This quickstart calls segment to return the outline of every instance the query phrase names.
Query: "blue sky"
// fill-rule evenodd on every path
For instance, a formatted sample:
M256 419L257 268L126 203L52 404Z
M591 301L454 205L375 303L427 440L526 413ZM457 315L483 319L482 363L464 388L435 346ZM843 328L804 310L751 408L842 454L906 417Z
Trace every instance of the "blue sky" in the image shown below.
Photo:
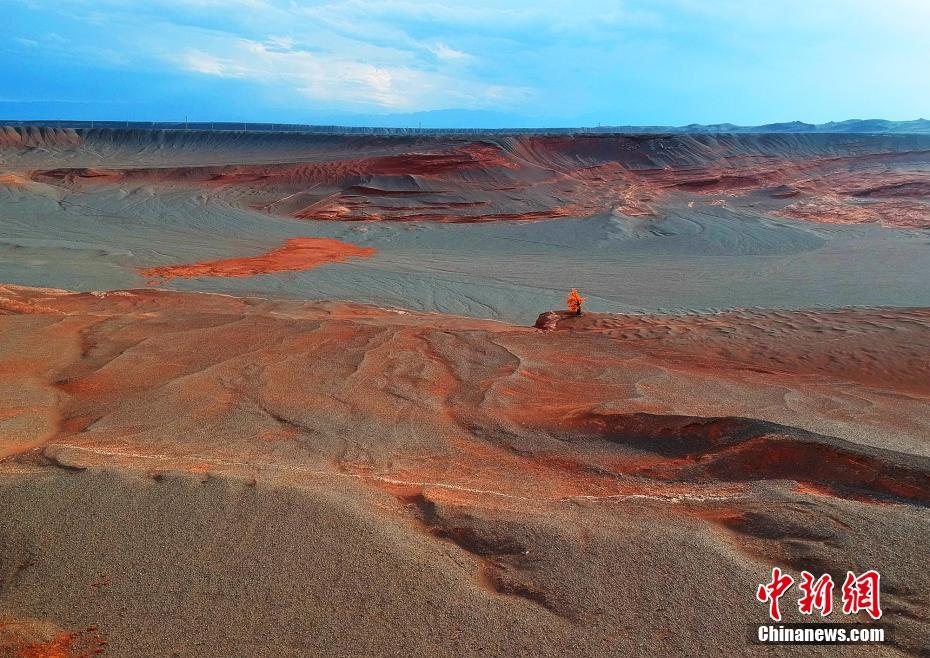
M930 115L930 3L926 0L704 0L620 0L616 2L343 0L300 2L292 0L0 0L4 18L0 27L0 119L44 118L280 122L445 126L673 125L726 122L753 124L793 120L820 122L850 118L911 119Z

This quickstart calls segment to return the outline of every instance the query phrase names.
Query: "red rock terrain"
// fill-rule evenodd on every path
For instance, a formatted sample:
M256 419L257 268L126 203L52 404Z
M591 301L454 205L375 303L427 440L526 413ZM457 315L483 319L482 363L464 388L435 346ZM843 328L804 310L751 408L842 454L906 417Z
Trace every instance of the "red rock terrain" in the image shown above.
M345 262L350 257L368 257L375 253L375 249L361 247L329 238L294 238L287 241L284 246L259 256L225 259L200 263L155 267L141 270L140 274L157 282L169 280L173 278L189 278L212 276L242 278L266 273L308 270L327 263Z
M4 456L0 464L0 504L14 513L3 521L0 595L14 618L49 617L62 629L97 625L116 653L182 651L227 653L243 645L297 654L324 650L360 655L400 646L417 653L435 647L472 654L480 644L489 652L626 654L694 649L750 655L744 625L765 620L751 593L773 564L839 574L869 567L880 569L891 642L876 653L919 652L927 630L926 570L918 568L930 531L930 491L930 313L926 309L727 313L689 316L549 315L536 328L338 303L300 303L146 290L86 294L5 286L0 293L0 368L12 394L0 398ZM379 623L359 622L368 606L376 606ZM132 620L151 619L140 633Z
M930 140L921 136L782 135L513 136L481 138L394 138L312 137L306 151L282 153L274 162L254 163L255 155L249 150L213 151L231 163L189 166L145 166L152 143L121 157L135 161L131 167L113 168L114 155L95 166L22 169L31 159L21 158L16 170L37 182L73 189L104 186L187 186L208 191L236 204L274 214L307 219L338 220L472 222L588 216L611 211L630 216L660 217L663 205L689 200L701 203L728 198L759 197L778 215L817 223L868 223L913 228L930 228ZM68 149L81 154L82 135L72 132L46 134L45 139L68 160ZM8 131L1 146L9 150L24 149L42 136L24 130ZM95 131L95 140L115 140L128 150L132 145L131 132ZM188 145L173 144L175 162ZM279 136L266 136L271 154Z
M860 264L883 242L889 269L923 255L920 229L930 227L930 137L909 135L390 136L219 133L206 131L0 129L0 241L9 280L71 287L123 288L139 273L157 283L179 277L262 277L274 293L304 299L348 273L344 297L507 317L500 308L564 297L573 284L589 299L585 308L718 308L706 289L724 290L728 305L862 303L849 289L873 285L899 306L603 315L544 312L534 327L346 302L292 301L151 289L81 292L0 284L0 657L113 655L759 655L746 629L768 619L753 595L774 565L798 575L802 568L841 582L847 570L879 569L888 641L869 652L887 656L924 655L930 634L930 311L920 294L920 267L861 277ZM597 216L592 221L419 229L414 225L344 226L306 220L471 223ZM803 222L883 225L888 231L812 228ZM807 647L813 655L861 655L861 647ZM729 286L747 276L751 295L734 304ZM786 621L811 621L783 598ZM791 286L826 292L810 303ZM355 258L384 269L351 269ZM272 276L321 267L306 277Z

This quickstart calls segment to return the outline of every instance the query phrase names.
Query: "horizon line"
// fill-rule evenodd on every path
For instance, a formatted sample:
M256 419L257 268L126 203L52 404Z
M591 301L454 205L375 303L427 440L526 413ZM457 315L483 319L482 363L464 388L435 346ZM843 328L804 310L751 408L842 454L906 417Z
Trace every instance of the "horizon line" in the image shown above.
M478 128L472 127L370 126L335 124L313 124L249 121L138 121L134 120L0 119L0 126L15 128L116 129L237 132L264 132L338 134L354 133L361 134L516 134L659 134L786 133L849 134L880 134L884 132L903 134L930 134L930 120L922 118L908 120L868 119L851 119L815 124L797 120L756 125L740 125L727 122L712 124L693 123L679 126L618 124L590 126L515 127ZM906 130L915 124L920 125L917 131ZM881 124L876 130L866 129L873 124Z

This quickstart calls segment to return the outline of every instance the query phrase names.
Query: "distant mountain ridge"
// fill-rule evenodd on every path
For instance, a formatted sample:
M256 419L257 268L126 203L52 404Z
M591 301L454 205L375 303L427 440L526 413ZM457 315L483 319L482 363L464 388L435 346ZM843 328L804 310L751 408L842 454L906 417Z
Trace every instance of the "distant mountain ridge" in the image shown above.
M714 124L691 124L684 126L602 126L582 129L593 133L610 132L650 134L659 133L690 134L725 133L839 133L844 134L857 133L862 134L875 133L930 134L930 120L922 118L908 121L895 121L880 119L852 119L821 124L812 124L798 121L774 123L755 126L742 126L730 123Z
M836 122L835 121L822 124L812 124L799 121L766 124L758 126L739 126L732 124L718 124L710 125L692 124L681 127L660 127L655 129L660 132L702 133L713 132L768 133L804 133L808 132L829 133L930 133L930 120L924 118L907 121L895 121L880 119L852 119Z
M921 118L907 121L895 121L880 119L852 119L821 124L812 124L799 121L775 123L756 126L742 126L729 123L713 124L691 124L684 126L601 125L594 127L512 128L428 128L324 125L248 122L180 122L98 121L42 120L0 120L0 126L21 127L86 129L110 128L165 130L209 130L263 132L299 132L333 134L665 134L774 133L896 134L930 134L930 120Z

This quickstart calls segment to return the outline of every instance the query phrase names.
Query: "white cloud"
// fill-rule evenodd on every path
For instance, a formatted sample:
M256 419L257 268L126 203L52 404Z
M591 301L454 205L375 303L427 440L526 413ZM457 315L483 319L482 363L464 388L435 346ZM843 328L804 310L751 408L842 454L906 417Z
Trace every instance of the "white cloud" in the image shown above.
M293 42L287 42L291 49L282 49L280 38L266 42L238 39L221 54L196 50L184 51L179 63L186 70L213 76L250 79L265 84L282 85L294 89L306 98L327 103L344 103L359 107L372 106L393 110L440 109L446 107L482 107L520 100L531 94L529 89L479 83L453 78L441 72L421 70L413 66L393 65L377 65L335 53L317 53L293 48Z
M188 50L183 56L183 63L185 68L190 71L205 74L226 77L232 74L226 68L220 60L213 56L198 50Z
M925 34L930 15L929 0L784 0L778 3L737 0L606 0L580 3L575 0L165 0L20 0L18 4L36 8L32 32L20 28L21 39L8 44L20 50L31 41L56 61L163 74L166 66L205 76L239 79L236 89L253 90L263 106L407 111L457 108L531 112L638 114L648 123L672 114L694 120L703 112L720 114L712 119L748 122L752 111L772 121L785 112L807 119L824 118L827 112L901 115L926 105L930 43ZM45 31L54 29L67 36L54 43ZM874 87L872 94L863 94L864 85ZM896 102L871 103L894 96ZM741 98L755 99L752 109Z
M267 44L272 47L285 51L294 49L296 42L294 38L287 36L270 36L267 40Z
M460 61L473 59L472 56L467 53L451 48L444 43L440 42L430 47L431 52L440 60L451 61Z

